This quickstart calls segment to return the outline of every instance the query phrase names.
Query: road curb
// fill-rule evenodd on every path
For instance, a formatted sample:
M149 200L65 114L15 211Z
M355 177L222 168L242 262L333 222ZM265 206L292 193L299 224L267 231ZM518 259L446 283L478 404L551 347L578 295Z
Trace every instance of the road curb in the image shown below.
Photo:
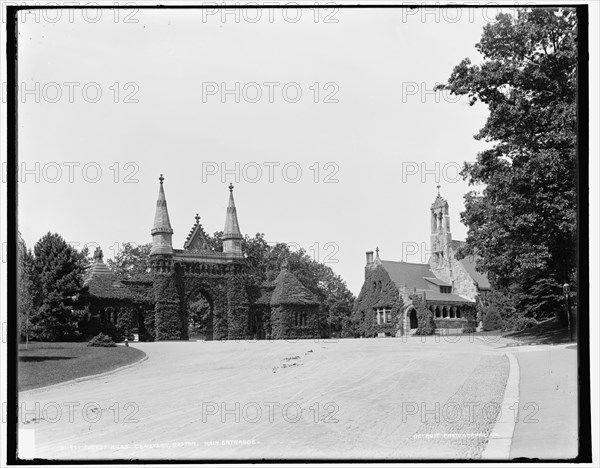
M493 428L485 449L482 455L482 459L487 460L506 460L510 459L510 452L512 440L516 423L514 415L519 402L519 393L520 373L518 361L513 353L505 353L509 361L510 366L509 375L506 384L503 400L501 404L501 411L500 416Z
M28 390L19 392L19 397L25 397L36 392L43 392L58 388L64 386L73 385L71 384L82 382L89 380L106 376L122 371L142 363L149 358L145 353L143 357L137 361L111 370L102 373L90 375L51 385Z

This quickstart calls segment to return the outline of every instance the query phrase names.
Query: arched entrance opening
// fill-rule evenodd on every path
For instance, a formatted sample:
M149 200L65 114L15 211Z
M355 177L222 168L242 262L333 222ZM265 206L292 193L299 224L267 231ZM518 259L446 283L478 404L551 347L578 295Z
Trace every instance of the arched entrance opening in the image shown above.
M189 337L208 341L212 341L213 337L213 300L209 294L202 290L196 290L188 296L186 304L186 309L188 320Z
M410 309L409 314L409 319L410 329L414 329L418 328L418 321L416 311L414 307Z

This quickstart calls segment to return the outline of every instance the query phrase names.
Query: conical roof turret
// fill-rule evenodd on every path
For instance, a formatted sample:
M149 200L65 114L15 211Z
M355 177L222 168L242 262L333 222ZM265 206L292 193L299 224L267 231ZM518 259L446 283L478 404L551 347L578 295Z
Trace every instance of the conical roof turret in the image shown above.
M160 184L158 197L157 201L155 214L153 227L150 234L161 233L173 233L170 222L164 190L163 185L164 178L162 173L159 178Z
M167 255L173 255L172 242L173 229L171 227L163 185L164 178L162 173L159 178L160 184L158 197L157 201L153 227L151 231L153 243L150 253L152 255L160 254Z
M240 230L237 215L235 204L233 196L233 184L228 185L230 191L228 207L227 208L225 225L223 233L223 240L232 239L242 239L243 237Z

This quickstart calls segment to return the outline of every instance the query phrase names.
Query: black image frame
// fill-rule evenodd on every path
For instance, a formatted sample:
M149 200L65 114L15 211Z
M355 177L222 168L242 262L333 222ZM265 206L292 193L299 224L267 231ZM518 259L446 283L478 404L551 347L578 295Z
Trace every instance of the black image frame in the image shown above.
M22 460L17 457L17 416L18 412L17 369L18 350L17 329L17 247L18 225L17 175L18 159L17 149L18 135L18 66L18 13L22 10L45 10L64 9L68 10L97 9L110 10L121 9L198 9L312 9L399 9L444 8L439 5L380 5L336 4L332 3L325 5L209 5L180 5L68 6L47 6L7 5L6 26L7 42L6 46L7 64L7 278L7 403L7 464L12 465L50 465L54 464L75 465L108 464L110 460ZM578 32L577 151L578 295L578 341L577 345L579 378L578 392L579 420L579 454L573 459L540 460L536 459L515 459L508 461L513 463L558 462L588 463L592 461L590 397L589 260L589 65L588 4L523 4L523 8L572 8L576 10ZM111 463L130 464L189 464L304 463L311 462L344 463L352 462L359 463L430 463L449 462L472 463L496 463L501 460L450 460L441 459L409 460L369 459L292 459L170 460L137 460L115 459ZM489 5L459 5L451 4L450 8L487 8ZM516 8L517 4L493 4L497 8Z

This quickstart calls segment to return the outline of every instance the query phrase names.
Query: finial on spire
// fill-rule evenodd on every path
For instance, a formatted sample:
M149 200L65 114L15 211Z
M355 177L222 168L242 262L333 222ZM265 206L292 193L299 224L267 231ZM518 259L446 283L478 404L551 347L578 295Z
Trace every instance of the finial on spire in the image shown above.
M198 213L196 213L195 220L196 220L196 224L199 224L200 217Z
M376 256L379 257L379 249L380 248L376 247Z
M229 187L230 192L232 192L234 187L232 183L230 183L228 189Z
M437 186L438 194L436 195L440 196L440 187L441 187L439 183L438 184Z
M163 184L164 179L163 174L160 174L159 180L161 185Z

